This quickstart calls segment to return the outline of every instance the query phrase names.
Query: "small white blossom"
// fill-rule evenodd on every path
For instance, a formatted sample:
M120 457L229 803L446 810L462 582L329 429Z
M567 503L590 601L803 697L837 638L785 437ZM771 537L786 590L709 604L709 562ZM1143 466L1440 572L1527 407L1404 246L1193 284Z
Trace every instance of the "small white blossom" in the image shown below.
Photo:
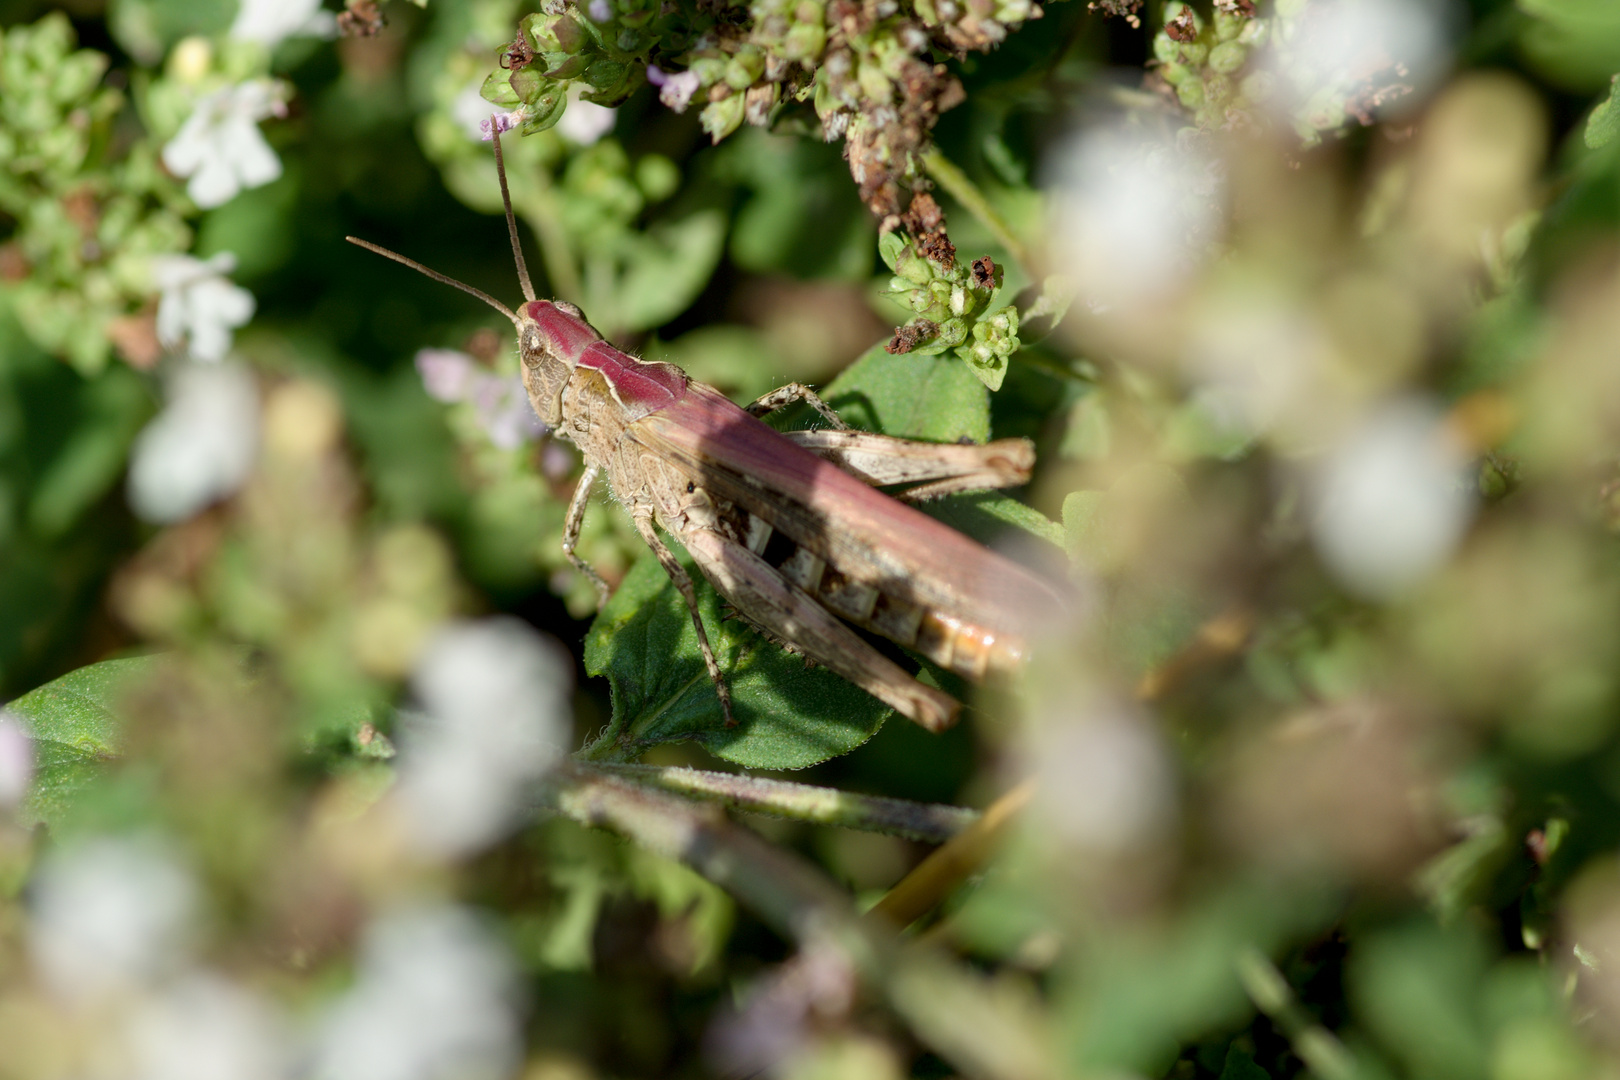
M248 370L233 364L206 365L186 364L175 369L168 385L168 401L163 411L139 434L132 452L128 488L129 504L139 517L157 524L181 520L240 487L251 470L258 445L259 410L257 389Z
M575 83L570 89L568 102L562 116L555 126L560 135L579 146L590 146L613 130L617 116L617 109L582 100L581 94L588 88L582 83Z
M334 13L322 9L320 0L241 0L237 15L228 35L238 40L259 42L272 49L286 38L297 36L334 37L338 31Z
M452 906L388 914L367 927L361 946L356 983L329 1012L322 1024L309 1074L315 1080L504 1080L520 1063L521 1039L515 1002L516 989L510 962L500 945L469 912Z
M8 811L18 805L26 794L33 775L34 755L30 734L21 718L0 707L0 812Z
M1410 397L1381 406L1328 455L1315 471L1310 492L1314 513L1311 524L1316 548L1333 574L1347 589L1372 599L1386 599L1417 583L1444 563L1462 537L1474 514L1475 502L1467 471L1468 454L1431 403Z
M277 179L282 173L281 163L257 127L259 120L286 113L274 81L256 78L215 92L203 98L162 153L163 164L177 177L190 177L186 192L199 207L210 208L226 203L244 188L257 187Z
M82 998L150 981L182 963L196 898L194 881L165 845L154 839L101 837L51 853L35 876L30 902L29 946L35 964L48 987L69 998Z
M158 993L145 996L130 1021L128 1039L133 1060L132 1080L280 1080L287 1075L289 1043L273 1010L255 994L217 975L195 973Z
M514 618L494 618L450 626L431 639L412 677L412 688L425 712L402 715L398 795L417 843L434 854L452 856L475 850L498 838L510 825L528 784L542 775L560 755L570 726L571 663L560 646Z
M152 278L161 294L156 320L158 340L168 349L177 350L184 341L191 357L199 361L216 362L223 359L230 347L233 329L247 323L255 310L255 300L250 292L232 283L225 276L235 268L235 255L223 251L205 261L182 255L155 256L151 262Z

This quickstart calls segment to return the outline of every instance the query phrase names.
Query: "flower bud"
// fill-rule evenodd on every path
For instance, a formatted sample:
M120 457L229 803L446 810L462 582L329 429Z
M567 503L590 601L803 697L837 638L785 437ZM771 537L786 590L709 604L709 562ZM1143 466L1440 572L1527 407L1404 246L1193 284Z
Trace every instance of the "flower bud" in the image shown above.
M1245 46L1234 41L1227 41L1217 45L1210 51L1208 62L1210 68L1217 73L1229 75L1241 68L1247 60L1248 51Z
M743 94L732 94L723 100L709 102L700 115L700 120L703 130L710 135L712 142L717 143L737 129L742 123L746 102Z
M954 347L962 344L967 338L969 331L968 325L964 319L958 318L952 318L940 323L938 337L939 341L947 347Z

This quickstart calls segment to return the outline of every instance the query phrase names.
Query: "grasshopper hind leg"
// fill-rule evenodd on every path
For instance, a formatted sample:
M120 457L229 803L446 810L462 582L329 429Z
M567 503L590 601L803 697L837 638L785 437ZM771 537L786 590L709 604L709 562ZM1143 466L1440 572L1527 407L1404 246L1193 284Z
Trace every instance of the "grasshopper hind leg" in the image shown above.
M720 701L726 728L737 726L732 711L730 692L707 636L698 605L694 584L685 569L659 537L654 527L651 511L633 514L633 520L638 532L655 554L666 573L677 587L686 603L695 628L700 650Z
M813 409L835 429L848 431L849 425L836 415L812 389L800 383L789 383L762 396L746 407L746 411L757 417L761 417L793 403L803 401Z

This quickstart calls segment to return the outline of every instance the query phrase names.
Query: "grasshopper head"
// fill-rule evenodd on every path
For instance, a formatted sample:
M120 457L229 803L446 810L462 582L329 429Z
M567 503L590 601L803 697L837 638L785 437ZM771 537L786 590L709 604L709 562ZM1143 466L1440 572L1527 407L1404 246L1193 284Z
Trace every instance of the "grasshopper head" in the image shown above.
M585 321L579 309L565 302L535 300L523 304L519 310L519 344L525 387L537 414L548 425L557 426L562 418L562 394L582 353L589 344L602 336Z

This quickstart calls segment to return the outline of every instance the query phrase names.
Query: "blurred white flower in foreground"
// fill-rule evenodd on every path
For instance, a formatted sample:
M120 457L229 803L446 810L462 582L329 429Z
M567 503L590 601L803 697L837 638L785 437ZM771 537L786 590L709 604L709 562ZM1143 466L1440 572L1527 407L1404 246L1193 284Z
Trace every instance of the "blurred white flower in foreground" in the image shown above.
M186 192L199 207L206 209L224 204L244 188L257 187L277 179L282 173L281 163L257 127L259 120L286 113L275 81L256 78L215 92L201 99L173 139L163 148L162 161L176 177L190 177Z
M321 8L321 0L240 0L237 16L230 29L229 36L238 40L259 42L272 49L286 38L296 36L334 37L337 32L336 15Z
M25 796L32 778L34 766L34 753L30 734L22 719L0 707L0 813L14 809Z
M184 255L160 255L151 259L151 274L160 296L155 328L161 345L177 351L183 343L193 360L221 361L230 349L234 329L248 323L256 307L252 293L229 281L226 277L236 266L234 253L220 252L205 261Z
M542 776L559 757L570 734L571 660L561 646L516 619L502 617L457 624L440 631L427 645L410 682L424 714L405 714L401 741L398 795L406 812L413 840L430 853L446 856L460 855L494 841L507 829L521 806L526 785Z
M196 892L193 880L165 845L151 837L125 838L101 837L50 854L35 876L30 897L29 945L35 965L47 986L68 998L82 998L152 980L183 964L188 927L194 911Z
M589 88L582 82L576 82L570 89L568 102L562 115L555 127L560 135L579 146L590 146L612 131L617 119L617 109L583 100L580 95Z
M1442 0L1309 0L1296 15L1276 22L1287 32L1269 48L1263 65L1279 91L1272 100L1285 119L1302 110L1304 120L1317 128L1336 127L1338 117L1312 117L1313 111L1347 105L1365 121L1406 106L1440 82L1450 58L1451 7Z
M289 1075L286 1034L269 1006L256 995L218 976L194 974L157 994L145 996L131 1019L128 1035L134 1065L131 1080L276 1080Z
M503 110L484 99L480 93L484 76L477 76L464 87L451 104L450 113L452 118L470 138L477 140L485 137L481 126L489 121L491 116Z
M236 364L180 365L169 376L167 405L138 436L132 451L127 493L132 510L145 521L163 523L182 520L212 502L236 491L251 472L258 445L259 413L257 388L248 370Z
M1126 855L1163 836L1173 824L1176 802L1173 772L1155 730L1139 710L1120 700L1083 690L1060 706L1047 706L1031 733L1029 753L1038 781L1038 805L1059 839L1072 847L1102 855Z
M415 363L429 396L446 403L472 402L482 427L495 445L504 449L512 449L536 438L548 429L535 413L519 376L501 376L482 368L472 356L456 350L442 349L422 349L416 354Z
M1474 500L1467 472L1467 452L1436 411L1425 402L1407 398L1378 408L1325 458L1311 478L1312 531L1318 553L1344 587L1369 598L1385 598L1420 580L1447 559L1473 516Z
M1066 271L1074 277L1081 296L1098 309L1146 303L1174 289L1201 262L1219 230L1224 184L1218 163L1191 143L1180 143L1172 136L1117 124L1087 130L1061 151L1052 180L1056 253Z
M1291 304L1260 295L1227 298L1194 324L1183 368L1197 384L1194 396L1211 419L1224 430L1248 437L1262 436L1279 425L1313 414L1319 407L1320 383L1328 355L1323 332L1308 313Z
M254 40L272 50L289 37L337 37L337 16L321 8L321 0L241 0L235 23L230 24L230 35L238 40Z
M318 1036L311 1073L315 1080L498 1080L511 1074L519 1063L521 1042L515 1003L515 983L509 961L496 940L464 909L443 907L388 914L368 927L362 942L355 985L328 1011Z

